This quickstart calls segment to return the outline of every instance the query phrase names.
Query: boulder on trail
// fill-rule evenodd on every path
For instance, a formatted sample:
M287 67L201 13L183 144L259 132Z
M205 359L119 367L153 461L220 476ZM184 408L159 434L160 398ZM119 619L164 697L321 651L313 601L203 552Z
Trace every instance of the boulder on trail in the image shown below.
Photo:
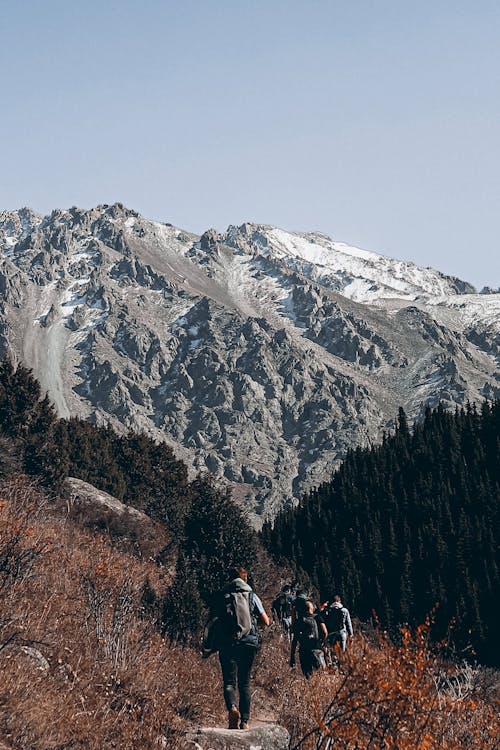
M233 730L218 728L201 728L194 731L186 737L185 750L288 750L290 741L289 733L283 727L276 725L260 726L246 730Z

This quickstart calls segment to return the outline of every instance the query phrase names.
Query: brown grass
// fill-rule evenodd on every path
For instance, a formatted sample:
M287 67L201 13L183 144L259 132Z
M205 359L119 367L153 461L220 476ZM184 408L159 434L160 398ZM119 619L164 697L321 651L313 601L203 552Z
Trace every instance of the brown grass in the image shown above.
M144 605L143 593L146 583L161 600L171 583L169 568L150 556L137 554L136 546L122 548L114 535L85 528L55 507L24 477L18 476L0 485L0 742L14 750L99 750L105 747L123 750L158 748L160 737L167 737L166 747L174 749L185 731L193 725L225 725L225 716L217 657L203 661L194 650L171 646L158 632L155 612ZM426 627L413 634L405 632L403 644L395 646L381 633L374 639L357 633L339 667L306 682L297 671L288 668L288 644L273 627L266 634L257 662L254 683L254 717L280 721L292 734L292 746L304 748L392 748L400 750L495 748L500 729L497 713L498 682L496 673L445 663L434 656L427 643Z
M218 679L216 663L202 662L193 650L169 647L142 606L142 591L147 580L160 598L172 580L160 566L117 550L108 536L83 529L52 512L45 497L24 478L18 477L0 487L0 703L0 738L12 748L46 749L51 748L157 748L160 735L172 736L168 747L175 747L174 735L193 722L218 723L222 718L222 701L214 701L213 691Z

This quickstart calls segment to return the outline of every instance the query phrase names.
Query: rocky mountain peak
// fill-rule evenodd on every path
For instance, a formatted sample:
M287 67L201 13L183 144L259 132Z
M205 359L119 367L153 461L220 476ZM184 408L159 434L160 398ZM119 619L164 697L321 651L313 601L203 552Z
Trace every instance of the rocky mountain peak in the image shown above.
M430 269L421 269L412 263L399 261L343 243L334 241L325 234L318 232L301 233L291 232L265 225L244 224L239 227L230 226L220 241L242 251L282 261L289 267L350 298L362 302L373 302L379 298L402 298L411 299L422 294L473 294L477 292L471 284Z
M0 214L0 285L3 301L0 311L0 350L31 366L63 416L75 414L115 426L119 430L135 429L169 442L194 471L209 471L232 486L235 495L260 518L298 497L306 489L328 478L349 448L377 441L403 405L410 418L418 418L425 407L442 401L449 406L500 394L500 295L474 295L467 283L337 242L320 233L293 233L265 225L246 223L221 233L209 229L200 237L165 223L150 221L119 203L82 210L54 211L43 219L27 209Z
M3 247L5 252L19 241L29 235L42 221L42 217L38 215L29 208L25 207L15 211L0 211L0 243Z

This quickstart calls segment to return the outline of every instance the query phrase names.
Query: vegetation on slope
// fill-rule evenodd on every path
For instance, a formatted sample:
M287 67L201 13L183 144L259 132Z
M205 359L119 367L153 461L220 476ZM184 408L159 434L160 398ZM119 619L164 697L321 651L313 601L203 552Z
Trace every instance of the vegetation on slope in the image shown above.
M394 434L386 437L380 446L352 451L333 478L304 497L299 506L280 513L273 524L265 524L262 537L269 551L307 571L325 599L339 590L352 610L363 620L370 619L373 609L384 626L396 630L400 623L420 623L437 606L434 636L443 637L451 622L455 647L477 655L484 663L500 665L497 607L500 596L500 582L497 557L500 525L500 406L500 401L483 404L479 412L474 405L450 414L441 408L427 411L423 422L409 431L404 412L400 410L398 426Z
M54 504L31 480L18 474L0 483L0 742L13 750L100 750L104 747L125 750L181 747L185 731L194 725L224 725L226 720L217 659L202 660L195 649L173 645L158 629L156 602L163 599L173 584L168 570L154 560L164 541L160 539L146 551L106 533L87 530L66 516L66 504ZM357 633L339 667L308 682L295 670L288 669L288 644L275 629L267 631L257 663L254 700L254 717L264 712L290 729L293 747L308 750L333 747L362 750L375 747L403 750L495 748L500 728L495 702L498 698L498 676L491 672L440 661L428 647L425 628L412 635L407 631L401 645L395 646L383 635Z
M255 572L256 586L269 609L270 597L278 585L279 572L267 562L242 510L207 477L189 483L186 470L166 446L158 446L143 435L118 436L111 430L75 420L60 421L28 371L5 362L0 365L0 674L0 741L13 750L84 750L178 747L190 725L223 725L225 717L217 660L202 661L195 648L177 644L194 643L212 593L220 586L226 567L237 559ZM494 748L500 728L495 708L498 703L498 676L495 672L442 660L429 648L427 627L403 631L399 644L393 643L384 632L358 631L339 667L308 682L288 668L288 644L275 629L267 633L257 661L255 710L284 724L290 731L294 748L394 748L405 750L433 748ZM64 495L64 478L75 475L154 515L157 521L142 524L132 517L109 519L98 510L70 511ZM404 444L410 438L401 419L398 440ZM310 571L321 585L317 567ZM471 410L468 419L480 418Z
M215 680L214 665L199 662L195 653L173 647L161 637L152 601L164 596L171 582L167 569L113 545L108 535L83 529L70 521L28 480L17 475L1 485L0 528L0 737L14 748L133 748L158 747L158 737L173 735L186 726L186 716L195 721L208 716L216 723L222 715L210 698L207 706L202 705L205 686Z

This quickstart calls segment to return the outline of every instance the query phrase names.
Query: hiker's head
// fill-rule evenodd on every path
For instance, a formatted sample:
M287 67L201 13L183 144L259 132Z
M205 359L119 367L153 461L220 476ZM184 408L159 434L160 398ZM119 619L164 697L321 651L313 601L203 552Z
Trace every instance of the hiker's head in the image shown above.
M313 614L315 609L314 603L309 599L305 601L305 605L306 611L308 614Z
M333 602L336 603L341 603L341 598L339 594L335 594L332 599Z
M286 584L282 586L281 591L286 594L291 593L291 586L288 584Z
M240 566L234 566L229 569L228 574L228 581L232 581L237 578L239 578L246 582L248 578L248 573L246 569Z

